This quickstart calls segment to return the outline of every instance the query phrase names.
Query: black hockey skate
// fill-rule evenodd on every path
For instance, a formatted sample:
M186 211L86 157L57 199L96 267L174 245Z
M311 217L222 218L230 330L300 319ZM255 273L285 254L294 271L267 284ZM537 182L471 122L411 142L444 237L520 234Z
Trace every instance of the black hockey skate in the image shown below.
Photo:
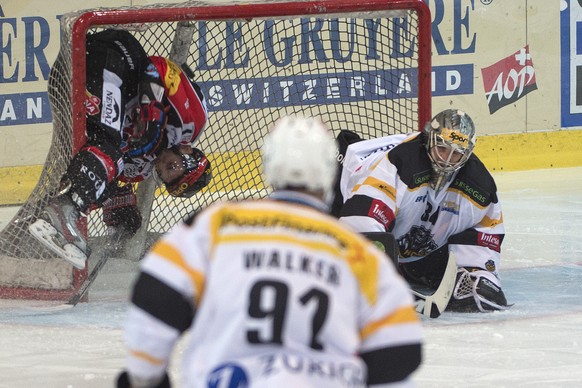
M77 223L80 217L80 213L73 201L67 194L63 194L52 199L41 213L40 218L28 227L30 233L46 247L59 256L77 268L84 269L89 251L85 237L78 228Z

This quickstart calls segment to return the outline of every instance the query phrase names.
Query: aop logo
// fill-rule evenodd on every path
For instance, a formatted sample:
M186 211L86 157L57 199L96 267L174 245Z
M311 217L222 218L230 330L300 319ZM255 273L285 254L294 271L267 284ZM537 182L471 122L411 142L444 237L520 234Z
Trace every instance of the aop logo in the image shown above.
M482 69L484 87L490 113L492 114L504 106L511 104L537 88L535 73L531 56L529 52L529 46L526 46L513 54L490 66Z

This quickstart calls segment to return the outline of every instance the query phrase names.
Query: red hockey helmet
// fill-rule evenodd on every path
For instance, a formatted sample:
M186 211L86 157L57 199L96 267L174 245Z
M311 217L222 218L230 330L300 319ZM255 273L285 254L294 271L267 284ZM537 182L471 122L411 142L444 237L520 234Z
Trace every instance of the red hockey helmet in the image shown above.
M169 194L176 197L190 197L203 188L208 185L212 177L211 164L203 152L196 148L182 145L180 146L174 146L164 151L156 160L155 165L157 174L164 183Z

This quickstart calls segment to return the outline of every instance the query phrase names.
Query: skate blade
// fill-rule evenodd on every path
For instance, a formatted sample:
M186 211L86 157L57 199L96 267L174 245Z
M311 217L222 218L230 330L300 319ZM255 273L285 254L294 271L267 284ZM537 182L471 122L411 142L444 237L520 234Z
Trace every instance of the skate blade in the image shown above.
M65 260L78 269L84 269L87 258L85 254L77 247L73 244L67 243L62 244L61 241L66 241L62 235L51 225L43 219L40 219L29 225L28 229L32 236L34 237L46 247L56 254L61 258Z

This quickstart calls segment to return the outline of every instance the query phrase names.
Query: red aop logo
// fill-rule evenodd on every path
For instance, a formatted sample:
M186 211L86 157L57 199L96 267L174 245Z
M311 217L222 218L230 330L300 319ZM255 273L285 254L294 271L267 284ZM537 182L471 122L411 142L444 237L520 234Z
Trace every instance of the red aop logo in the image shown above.
M394 214L388 206L382 202L378 200L373 200L370 208L368 214L368 216L383 224L385 229L388 230L389 225L393 222L394 218Z
M489 108L491 114L503 107L513 103L532 91L537 89L535 73L531 56L529 52L529 46L526 46L513 54L490 66L482 69L483 82Z

